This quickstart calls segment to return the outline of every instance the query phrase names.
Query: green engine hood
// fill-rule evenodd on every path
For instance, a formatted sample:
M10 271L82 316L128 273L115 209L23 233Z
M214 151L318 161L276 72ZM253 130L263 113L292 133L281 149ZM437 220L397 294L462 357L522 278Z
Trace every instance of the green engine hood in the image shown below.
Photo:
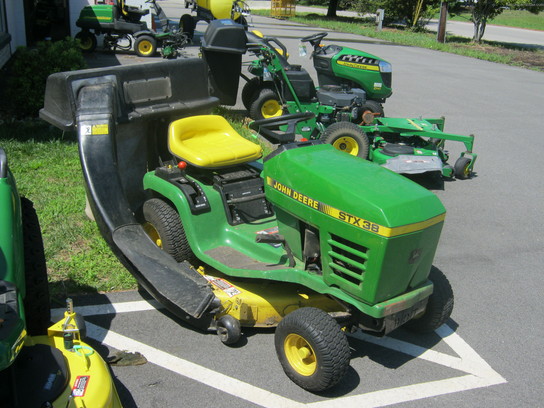
M406 178L370 162L339 151L327 144L304 147L287 150L266 161L264 173L267 195L272 202L297 215L297 208L310 207L316 209L321 206L320 211L352 224L366 221L385 229L385 236L393 236L411 232L409 226L418 223L427 222L437 217L441 220L445 213L445 208L437 197L431 192Z

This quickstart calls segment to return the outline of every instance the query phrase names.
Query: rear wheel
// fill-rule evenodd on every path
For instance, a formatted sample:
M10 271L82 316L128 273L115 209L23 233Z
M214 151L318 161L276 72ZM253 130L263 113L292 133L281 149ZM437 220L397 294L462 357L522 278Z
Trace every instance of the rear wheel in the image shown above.
M265 119L282 116L283 114L283 107L278 96L274 90L267 88L263 88L258 94L256 98L252 101L250 106L249 113L250 117L254 120L258 120Z
M143 227L147 234L157 246L172 256L176 261L181 262L192 259L193 255L191 250L179 215L173 207L161 199L154 198L145 202L143 208L143 213L145 221Z
M258 92L261 87L261 82L259 77L254 77L247 81L242 90L241 97L243 104L248 111L250 110L251 104L254 98L256 93Z
M136 54L141 57L152 57L155 53L157 49L157 44L156 39L151 36L147 35L142 35L137 38L134 46Z
M181 31L186 34L191 39L193 38L195 29L195 22L192 16L188 14L185 14L181 16L179 26Z
M374 120L375 117L384 117L384 111L383 107L380 103L373 100L366 100L360 109L360 116L357 118L355 118L355 122L358 123L371 124Z
M320 309L309 307L305 307L296 310L285 317L278 325L275 335L275 347L280 362L287 376L299 386L309 391L316 392L323 391L336 385L346 374L350 361L350 350L346 335L335 320L329 315Z
M93 52L96 48L97 44L97 40L95 35L89 31L82 31L78 33L77 33L75 37L76 40L79 40L79 44L82 51L86 53L88 53Z
M470 165L471 161L469 158L465 157L459 157L456 161L454 167L454 174L457 179L461 179L462 180L470 178L471 174Z
M432 266L429 276L429 280L431 280L434 286L432 295L429 297L425 311L420 315L405 324L406 328L412 331L420 333L428 333L432 332L444 324L450 316L452 312L454 304L454 298L453 291L449 282L445 275L437 268Z
M339 150L365 159L368 157L369 147L368 137L360 127L350 122L337 122L328 127L323 133L321 137L323 141L332 145Z
M45 335L50 324L50 304L47 271L42 236L38 218L32 202L25 198L21 198L23 238L24 254L26 292L24 302L25 314L27 330L30 335Z

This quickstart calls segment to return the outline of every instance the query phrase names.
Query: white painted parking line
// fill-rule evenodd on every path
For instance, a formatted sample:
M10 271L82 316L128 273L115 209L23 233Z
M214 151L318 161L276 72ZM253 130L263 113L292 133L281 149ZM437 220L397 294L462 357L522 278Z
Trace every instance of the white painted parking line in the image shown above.
M359 332L350 335L360 340L394 350L404 354L466 373L467 374L442 380L421 383L338 398L306 404L295 401L175 356L148 345L93 324L87 323L88 335L108 346L118 349L142 353L148 361L171 371L262 407L279 408L303 407L332 408L340 405L344 408L360 408L383 407L389 405L506 383L505 379L495 371L456 333L447 324L435 331L457 356L439 352L390 337L378 338ZM155 301L143 301L126 302L104 305L78 307L77 311L85 316L143 311L163 307ZM52 311L53 315L62 314L63 310L57 309Z

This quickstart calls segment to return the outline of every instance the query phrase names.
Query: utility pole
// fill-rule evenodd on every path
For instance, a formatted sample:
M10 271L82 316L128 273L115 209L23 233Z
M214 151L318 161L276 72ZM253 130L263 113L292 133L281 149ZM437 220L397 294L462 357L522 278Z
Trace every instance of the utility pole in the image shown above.
M440 11L439 23L438 27L437 36L437 41L441 43L445 43L446 32L447 14L447 3L446 1L442 1Z

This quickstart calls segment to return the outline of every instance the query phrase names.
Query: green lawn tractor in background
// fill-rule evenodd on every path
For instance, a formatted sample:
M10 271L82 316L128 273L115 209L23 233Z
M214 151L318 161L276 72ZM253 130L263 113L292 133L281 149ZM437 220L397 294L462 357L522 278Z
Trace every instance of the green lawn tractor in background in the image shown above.
M9 168L6 153L0 147L0 399L2 407L82 407L119 408L121 404L107 366L98 353L82 341L86 329L83 319L75 313L70 300L63 318L50 327L50 306L46 265L41 232L38 219L31 200L19 196L14 178Z
M104 34L104 45L106 49L127 51L132 49L141 57L153 57L159 47L162 56L166 58L175 58L179 52L188 42L189 38L170 23L160 5L154 0L145 0L149 5L149 10L126 5L125 0L117 0L116 4L111 5L101 4L83 7L75 24L82 29L75 37L80 40L82 50L86 52L93 52L97 45L97 35ZM161 25L160 30L148 27L146 23L141 21L142 16L149 14L150 9L153 15L153 23L156 16Z
M293 65L288 62L286 48L277 38L263 36L257 32L250 32L247 40L252 45L249 50L259 58L251 63L247 70L255 77L248 79L242 91L242 101L249 112L249 116L255 120L278 116L286 112L291 113L305 111L315 112L318 121L326 125L338 121L350 121L360 124L366 111L376 116L384 116L382 104L392 93L391 85L392 75L391 63L365 52L332 44L324 46L320 42L328 33L318 33L302 38L301 43L309 42L313 49L311 55L320 86L316 88L308 72L299 65Z
M183 14L180 19L179 26L181 31L186 33L192 40L196 26L199 21L205 21L207 24L214 20L223 19L230 19L243 26L247 29L248 25L248 19L250 15L250 9L247 3L242 0L185 0L185 7L190 9L196 15L187 14Z
M208 56L203 59L181 59L137 66L130 65L52 74L48 79L42 118L63 130L77 130L81 163L91 210L105 241L140 284L177 317L201 329L215 331L226 345L236 343L246 327L275 327L275 348L284 371L297 385L316 393L340 383L349 368L350 348L345 334L358 328L381 337L401 326L420 332L431 332L448 320L453 308L453 293L447 278L433 264L446 211L436 195L407 179L366 160L346 154L318 140L295 142L297 122L311 120L312 113L299 113L255 122L252 127L278 148L264 158L260 145L243 138L220 116L209 115L220 99L209 95ZM230 30L239 31L240 25L219 21L212 22L218 39L229 42ZM206 37L206 53L216 52L222 47ZM287 131L272 130L284 125Z

